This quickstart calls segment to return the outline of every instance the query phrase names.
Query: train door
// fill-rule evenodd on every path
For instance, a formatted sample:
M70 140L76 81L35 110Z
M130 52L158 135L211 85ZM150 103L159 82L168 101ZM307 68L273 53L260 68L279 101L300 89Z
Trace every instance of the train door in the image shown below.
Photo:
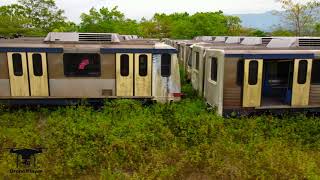
M244 62L244 73L243 94L243 107L258 107L261 105L261 101L262 81L263 61L262 59L246 59Z
M134 85L134 96L151 96L151 91L152 91L151 87L151 83L152 69L151 70L152 64L152 55L150 54L135 54L135 58Z
M133 62L133 55L132 53L122 54L118 53L117 55L116 53L116 95L119 96L133 96L134 91L133 89L134 83Z
M33 96L49 96L48 80L47 65L46 54L44 53L28 53L28 63L29 77L30 91L30 95Z
M292 96L292 103L291 101L292 106L306 106L309 104L309 100L310 84L311 78L312 60L310 59L296 59L294 62L294 73L293 77Z
M47 66L46 53L31 53L19 52L20 53L11 52L9 53L7 53L8 61L8 65L10 81L11 96L18 96L16 97L23 96L49 96Z

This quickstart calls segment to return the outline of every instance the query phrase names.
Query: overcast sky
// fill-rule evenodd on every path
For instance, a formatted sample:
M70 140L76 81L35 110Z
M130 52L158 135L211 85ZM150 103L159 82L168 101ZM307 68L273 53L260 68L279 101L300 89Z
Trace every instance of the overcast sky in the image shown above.
M103 6L110 7L118 6L120 11L122 11L127 17L138 20L144 17L150 18L156 12L170 13L175 12L187 12L191 13L199 12L214 11L221 10L227 14L250 13L259 13L271 10L279 10L281 9L280 5L273 0L55 0L58 7L65 10L66 16L71 20L75 22L79 22L79 17L82 12L88 12L91 7L99 8ZM0 5L10 4L16 2L16 0L0 0Z

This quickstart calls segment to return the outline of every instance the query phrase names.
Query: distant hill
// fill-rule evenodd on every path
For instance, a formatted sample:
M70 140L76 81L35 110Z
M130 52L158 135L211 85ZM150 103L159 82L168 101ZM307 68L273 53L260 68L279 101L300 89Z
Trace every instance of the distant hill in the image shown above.
M255 28L265 31L270 31L272 27L280 24L281 22L281 20L279 16L273 14L272 11L267 11L269 12L254 14L233 14L233 16L238 16L242 20L242 24L244 27Z

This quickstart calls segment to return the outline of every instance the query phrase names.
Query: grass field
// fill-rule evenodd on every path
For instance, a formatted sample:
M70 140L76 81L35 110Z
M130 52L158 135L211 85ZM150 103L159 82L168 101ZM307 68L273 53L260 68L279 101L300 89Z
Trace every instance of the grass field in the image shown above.
M124 100L107 102L103 108L98 111L86 106L71 107L63 107L49 110L41 108L37 110L10 110L3 108L0 112L0 177L11 179L21 177L28 179L38 177L42 179L72 179L76 178L89 179L210 179L261 179L320 179L320 117L306 117L302 115L288 116L280 119L272 116L263 116L247 118L224 119L218 116L211 110L207 110L205 103L200 99L192 95L190 85L186 85L183 90L188 93L188 97L181 102L169 105L163 105L157 104L145 106L136 101ZM39 174L12 174L8 170L16 168L15 156L9 153L8 147L32 148L39 147L46 148L43 153L37 156L37 166L44 171Z

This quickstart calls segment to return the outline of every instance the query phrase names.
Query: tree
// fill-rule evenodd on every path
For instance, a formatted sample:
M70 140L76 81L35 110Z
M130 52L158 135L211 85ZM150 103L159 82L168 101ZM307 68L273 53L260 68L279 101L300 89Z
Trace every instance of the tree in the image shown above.
M279 36L284 37L295 36L295 32L279 27L274 30L273 31L271 34L273 35L271 36Z
M276 0L282 4L282 8L286 11L284 12L277 12L277 14L281 15L285 24L291 29L294 31L296 36L306 35L310 34L310 30L312 26L313 28L315 23L319 18L320 2L316 0L313 0L309 2L303 4L301 3L297 3L292 0Z
M142 18L139 24L139 31L141 36L146 37L156 38L157 36L156 23L154 21L148 20L144 18Z
M241 21L240 17L234 16L228 16L226 17L227 19L227 25L228 31L228 35L234 35L232 36L242 35L240 34L241 32Z
M66 17L62 14L64 14L64 11L58 8L56 5L54 0L19 0L18 2L25 8L26 14L25 13L26 18L30 19L31 21L30 25L41 29L46 33L52 31L52 30L60 27L66 25Z
M320 23L317 23L315 26L314 35L319 36L320 36Z
M137 22L134 20L126 19L123 13L119 11L118 12L117 6L109 10L107 7L102 7L102 8L98 10L94 8L90 8L89 14L83 13L81 15L81 21L79 30L82 32L107 32L111 33L130 34L138 34L139 32L139 28Z
M26 12L24 7L20 5L14 4L11 5L5 6L0 6L0 20L1 18L0 25L0 35L10 37L14 35L15 34L24 34L28 31L28 27L27 24L31 21L25 17Z
M152 19L148 21L145 20L141 23L145 26L148 25L148 31L153 33L146 33L148 34L152 34L153 37L163 38L163 37L183 39L189 39L198 36L205 35L209 36L222 35L236 35L241 27L239 18L232 16L226 16L220 11L216 12L205 12L197 13L193 15L189 15L188 13L175 13L167 15L168 14L160 14L156 13Z

